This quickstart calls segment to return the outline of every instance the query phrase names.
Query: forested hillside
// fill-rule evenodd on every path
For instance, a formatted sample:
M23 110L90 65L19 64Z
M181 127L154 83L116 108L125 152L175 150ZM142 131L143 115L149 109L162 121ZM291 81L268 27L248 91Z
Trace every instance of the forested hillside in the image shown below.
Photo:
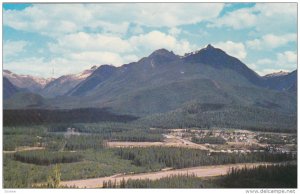
M134 165L140 166L144 166L152 170L159 168L171 167L178 168L182 168L194 166L216 165L225 164L241 163L254 162L279 162L283 161L294 160L295 156L288 154L281 154L259 153L253 153L248 155L242 154L215 153L209 153L205 151L194 149L175 148L155 147L149 148L126 148L116 150L116 152L120 157L124 159L131 160Z
M136 122L155 127L166 128L187 128L192 127L207 128L207 129L215 127L234 128L239 128L263 131L296 131L297 119L296 113L291 114L274 111L265 108L233 105L217 104L202 104L196 103L194 104L189 104L179 109L163 114L156 114L142 118L137 121Z
M28 109L8 110L4 110L4 116L3 122L4 126L32 125L45 124L65 123L80 122L90 122L90 123L102 121L116 121L121 122L132 121L138 118L133 116L127 115L120 115L112 113L106 109L88 108L82 109L66 109L62 110L58 109Z
M46 119L36 116L32 108L39 109L57 109L70 110L67 114L58 112L59 118L53 120L52 111L40 110L42 112L48 111L49 119L59 123L63 121L92 122L113 119L118 119L127 121L142 117L141 123L151 126L164 128L189 127L221 127L248 128L256 130L295 130L297 113L297 97L295 92L297 76L297 71L283 75L261 77L238 59L215 47L209 45L202 49L184 56L179 56L165 49L156 50L152 54L137 61L117 67L110 65L104 65L89 71L88 75L83 80L63 95L52 98L42 97L35 94L21 94L13 96L4 101L4 109L27 109L28 114L23 114L24 110L4 111L4 124L10 123L12 118L21 118L23 123L27 120L41 123L53 121L39 121ZM109 112L105 112L110 118L103 118L103 112L97 110L93 115L87 115L85 109L97 109L109 108ZM79 116L75 116L72 121L70 112L78 112L79 109L83 114ZM52 81L55 85L59 87L60 81ZM123 115L123 119L111 115ZM19 119L16 124L20 123Z

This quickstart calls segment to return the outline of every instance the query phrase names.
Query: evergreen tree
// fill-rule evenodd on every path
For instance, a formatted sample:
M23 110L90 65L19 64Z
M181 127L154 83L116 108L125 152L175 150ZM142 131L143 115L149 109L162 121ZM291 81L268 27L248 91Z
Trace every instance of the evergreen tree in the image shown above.
M60 166L56 164L53 169L51 173L48 177L47 182L47 187L50 188L59 188L59 186L61 178L61 173Z

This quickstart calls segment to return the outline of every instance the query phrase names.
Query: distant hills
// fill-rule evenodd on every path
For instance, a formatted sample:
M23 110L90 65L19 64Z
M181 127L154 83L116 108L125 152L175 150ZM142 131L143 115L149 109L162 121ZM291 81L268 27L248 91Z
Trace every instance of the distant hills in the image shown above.
M136 62L117 67L110 65L102 65L98 68L94 67L79 74L63 76L47 83L42 89L30 92L40 95L43 99L37 103L33 103L35 108L61 108L68 109L92 107L97 108L110 108L111 111L123 114L129 114L144 118L143 122L147 123L146 119L150 119L152 124L156 114L164 114L159 118L171 117L185 118L182 114L189 117L185 121L194 118L194 122L198 123L205 118L219 118L219 125L222 121L222 127L235 123L236 128L238 123L242 123L246 126L255 125L255 121L261 125L272 126L272 122L268 121L270 113L275 118L291 122L288 128L294 125L297 108L297 70L289 73L280 73L264 76L260 76L238 59L229 55L221 49L209 45L203 49L181 56L165 49L160 49ZM13 108L13 98L19 102L20 98L15 99L13 89L9 90L5 89L4 93L6 97L4 108ZM208 110L203 112L203 108L198 109L191 112L187 111L188 107L204 107ZM233 117L238 115L243 122L232 122ZM14 88L6 81L3 88ZM222 107L216 110L212 107L218 104ZM24 102L25 107L33 107ZM214 120L206 119L212 124ZM260 121L257 117L264 118ZM227 118L229 123L225 124Z

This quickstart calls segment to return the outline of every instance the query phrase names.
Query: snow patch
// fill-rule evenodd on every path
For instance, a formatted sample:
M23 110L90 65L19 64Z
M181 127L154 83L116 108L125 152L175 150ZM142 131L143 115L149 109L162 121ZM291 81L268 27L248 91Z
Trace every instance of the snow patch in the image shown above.
M289 74L289 72L283 71L278 71L280 72L276 72L268 74L263 77L266 77L268 78L273 77L284 76Z

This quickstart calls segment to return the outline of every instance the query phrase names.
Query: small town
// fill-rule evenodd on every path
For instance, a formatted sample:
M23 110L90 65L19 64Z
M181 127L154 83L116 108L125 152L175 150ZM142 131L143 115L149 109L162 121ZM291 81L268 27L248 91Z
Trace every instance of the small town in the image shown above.
M204 142L200 144L205 147L209 150L213 152L241 153L261 152L282 153L297 153L297 138L296 134L284 133L257 132L246 130L220 129L205 130L192 129L171 129L169 135L188 141L194 142L193 137L204 140ZM213 139L211 138L222 140L222 141L215 143L210 143L208 139ZM206 138L208 142L205 142Z

